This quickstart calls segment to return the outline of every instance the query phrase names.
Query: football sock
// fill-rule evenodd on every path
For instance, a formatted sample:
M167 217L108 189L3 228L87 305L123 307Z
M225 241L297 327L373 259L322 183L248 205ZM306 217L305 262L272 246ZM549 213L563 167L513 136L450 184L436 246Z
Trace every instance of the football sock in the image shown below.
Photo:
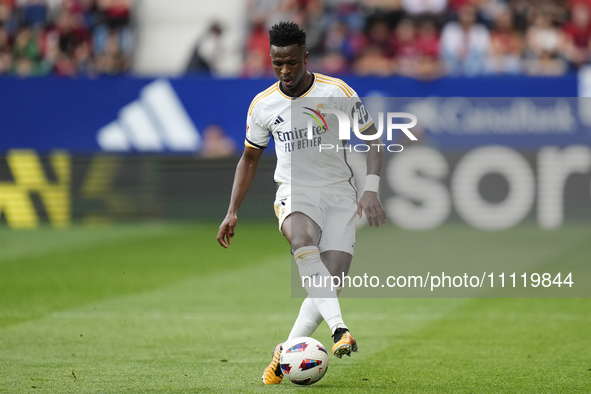
M320 314L327 323L333 334L338 327L346 328L342 318L339 302L337 298L336 289L331 287L331 277L328 270L321 260L319 249L315 246L307 246L298 249L294 253L294 257L299 269L300 278L303 278L303 284L310 298Z
M316 307L313 301L309 296L303 302L299 312L299 314L287 339L288 341L294 338L301 337L310 337L316 330L322 322L323 320L322 316ZM337 296L339 296L343 288L337 286L336 291Z
M322 316L314 304L313 300L308 296L303 302L298 316L291 331L287 340L299 337L308 337L312 335L321 323L323 320Z

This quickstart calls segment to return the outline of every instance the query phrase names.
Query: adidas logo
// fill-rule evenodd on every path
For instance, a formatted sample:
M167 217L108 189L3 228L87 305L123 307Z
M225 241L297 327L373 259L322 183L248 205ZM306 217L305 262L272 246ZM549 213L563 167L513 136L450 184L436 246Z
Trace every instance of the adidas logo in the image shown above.
M281 123L285 121L280 117L282 116L278 116L275 121L274 124L276 125Z
M183 152L195 152L199 147L201 138L198 131L194 125L169 81L165 79L158 79L145 87L141 90L139 99L127 105L120 110L118 119L100 129L97 135L97 141L102 150L110 152L125 152L134 150L142 152L162 152L166 151Z

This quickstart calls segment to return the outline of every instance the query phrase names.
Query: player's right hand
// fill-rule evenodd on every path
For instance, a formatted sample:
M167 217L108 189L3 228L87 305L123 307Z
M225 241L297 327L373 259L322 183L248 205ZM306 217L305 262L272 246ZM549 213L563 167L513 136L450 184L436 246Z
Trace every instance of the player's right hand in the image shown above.
M220 245L227 249L231 242L230 241L234 236L234 230L237 224L237 217L234 215L228 214L220 226L218 231L217 240Z

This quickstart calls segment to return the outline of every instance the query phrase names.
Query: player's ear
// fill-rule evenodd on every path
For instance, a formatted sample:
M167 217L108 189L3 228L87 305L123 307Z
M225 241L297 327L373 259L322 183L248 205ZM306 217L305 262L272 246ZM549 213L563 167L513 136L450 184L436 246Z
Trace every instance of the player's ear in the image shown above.
M304 63L307 64L309 52L307 50L304 55Z

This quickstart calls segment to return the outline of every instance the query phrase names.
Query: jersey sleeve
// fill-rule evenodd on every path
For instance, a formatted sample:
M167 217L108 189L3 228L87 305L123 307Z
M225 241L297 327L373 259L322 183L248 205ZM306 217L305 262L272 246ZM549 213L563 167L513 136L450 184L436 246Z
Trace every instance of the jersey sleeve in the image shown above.
M260 116L257 110L258 106L254 106L249 112L247 118L247 126L246 131L245 146L252 148L259 149L263 149L267 147L270 137L270 131L265 127L264 123L260 120Z
M352 92L351 97L346 99L344 103L344 111L350 116L351 122L353 128L354 114L357 113L358 119L359 132L363 132L373 124L373 120L371 116L355 91L349 87L350 92Z

